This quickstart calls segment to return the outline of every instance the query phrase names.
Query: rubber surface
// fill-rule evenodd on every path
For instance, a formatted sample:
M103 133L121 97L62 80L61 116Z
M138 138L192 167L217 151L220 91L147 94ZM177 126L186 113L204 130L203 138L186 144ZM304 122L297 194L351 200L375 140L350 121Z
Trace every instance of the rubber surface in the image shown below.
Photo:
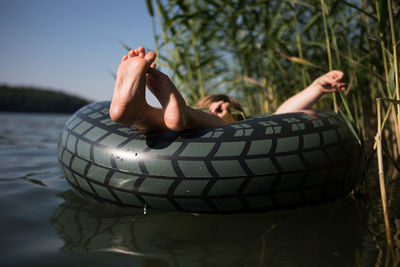
M146 135L131 128L115 124L108 116L109 102L100 102L86 106L74 114L67 122L61 135L58 147L58 156L61 167L69 183L84 196L103 202L124 206L164 210L180 210L194 212L242 212L275 209L314 204L346 197L358 183L360 174L361 150L357 142L339 116L325 112L312 115L297 113L258 116L223 127L198 131L168 132L161 134Z

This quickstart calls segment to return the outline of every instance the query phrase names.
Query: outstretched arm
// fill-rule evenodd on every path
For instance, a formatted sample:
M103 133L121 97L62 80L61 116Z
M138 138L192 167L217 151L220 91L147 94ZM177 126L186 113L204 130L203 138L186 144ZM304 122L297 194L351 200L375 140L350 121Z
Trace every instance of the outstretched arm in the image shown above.
M310 85L302 91L286 100L276 111L275 114L294 112L297 112L303 110L310 109L313 104L324 94L330 92L334 92L340 90L344 90L345 87L344 76L343 72L337 70L333 70L323 75L318 78Z

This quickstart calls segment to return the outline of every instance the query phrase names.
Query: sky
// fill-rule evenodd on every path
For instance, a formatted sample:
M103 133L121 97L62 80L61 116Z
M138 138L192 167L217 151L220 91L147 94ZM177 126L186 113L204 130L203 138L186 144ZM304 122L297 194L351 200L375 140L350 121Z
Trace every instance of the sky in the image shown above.
M128 52L120 45L120 41L131 47L143 46L149 49L154 49L154 39L150 15L148 13L145 0L0 0L0 84L31 86L57 90L76 95L95 101L111 100L115 79L110 73L116 71L123 55Z

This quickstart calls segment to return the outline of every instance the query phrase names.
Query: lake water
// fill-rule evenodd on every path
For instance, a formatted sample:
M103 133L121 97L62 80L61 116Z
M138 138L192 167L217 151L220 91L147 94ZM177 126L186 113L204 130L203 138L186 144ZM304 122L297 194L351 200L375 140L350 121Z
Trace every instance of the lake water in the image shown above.
M389 190L390 208L394 250L387 250L378 188L375 176L369 179L370 199L352 197L335 203L300 209L264 213L225 215L197 215L188 213L147 211L106 206L85 200L72 191L59 169L56 150L59 133L69 116L56 115L0 113L0 266L100 266L263 266L398 266L400 217L399 202L399 190ZM398 179L390 184L390 188L399 188Z

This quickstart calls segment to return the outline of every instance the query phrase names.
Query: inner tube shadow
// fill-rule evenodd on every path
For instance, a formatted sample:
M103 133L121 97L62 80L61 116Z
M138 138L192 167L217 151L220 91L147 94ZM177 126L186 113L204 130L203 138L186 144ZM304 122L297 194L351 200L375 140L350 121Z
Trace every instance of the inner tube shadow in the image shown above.
M169 146L178 139L195 139L207 134L214 132L216 130L213 128L206 128L208 129L193 130L173 131L169 131L149 133L143 133L137 130L132 130L136 137L136 138L146 140L146 145L152 149L163 149ZM230 128L226 127L225 132L232 132L235 130Z
M144 267L156 263L160 266L318 266L354 266L358 259L362 242L360 230L360 212L355 200L349 199L333 204L287 211L225 215L179 213L175 212L158 212L152 211L144 214L143 210L118 208L90 202L77 196L73 191L69 190L60 194L64 201L56 210L52 216L50 222L65 243L61 251L69 253L82 253L86 254L97 253L113 254L137 257Z

